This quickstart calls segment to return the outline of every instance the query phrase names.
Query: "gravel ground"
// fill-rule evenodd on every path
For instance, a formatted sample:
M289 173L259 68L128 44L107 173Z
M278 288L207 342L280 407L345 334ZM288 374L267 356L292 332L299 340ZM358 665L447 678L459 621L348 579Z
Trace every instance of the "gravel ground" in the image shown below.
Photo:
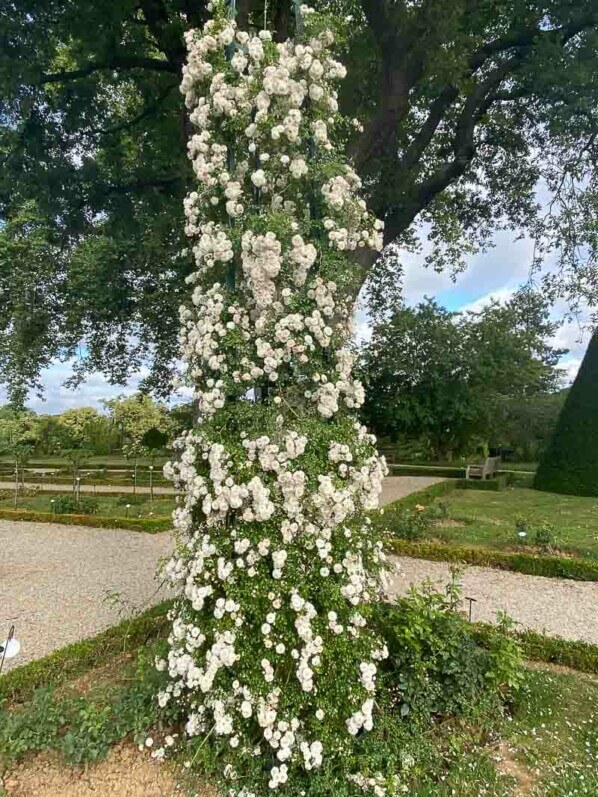
M5 669L46 655L53 650L82 638L90 636L116 623L133 609L138 610L164 599L165 593L154 576L158 560L170 551L170 534L152 535L126 531L99 529L55 524L0 521L0 639L4 636L10 625L14 623L16 637L21 641L22 649L18 657L5 663ZM119 593L118 601L107 599L108 593Z
M399 477L389 477L384 480L382 493L380 501L381 505L385 505L404 497L412 493L420 491L445 480L437 477L417 476L401 476Z
M150 535L132 532L40 523L0 521L0 638L13 622L22 645L21 654L5 667L21 665L74 641L92 635L117 622L128 611L141 609L166 597L166 593L154 576L158 560L169 553L171 542L169 534ZM598 583L542 578L469 566L464 572L464 595L476 598L473 618L492 620L498 610L504 609L522 626L573 639L584 639L598 645ZM440 563L400 558L400 572L389 579L389 596L404 594L410 586L428 578L442 586L449 580L448 566ZM393 477L385 480L382 503L387 503L441 480L433 477ZM107 600L108 593L119 593L118 602Z
M463 586L463 597L476 598L472 610L472 619L480 621L495 621L497 611L504 611L523 628L575 640L581 639L598 646L598 582L578 582L571 580L548 578L486 568L470 566L463 569L461 579ZM391 557L400 570L386 581L390 598L406 594L412 585L416 585L428 578L436 587L443 588L451 579L448 564L401 557ZM468 611L469 603L463 600L463 608Z

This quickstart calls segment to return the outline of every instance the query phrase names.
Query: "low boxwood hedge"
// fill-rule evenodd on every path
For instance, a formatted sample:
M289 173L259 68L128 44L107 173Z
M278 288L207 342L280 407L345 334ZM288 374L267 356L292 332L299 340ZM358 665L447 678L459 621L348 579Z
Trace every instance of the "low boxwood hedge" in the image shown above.
M111 529L121 529L148 533L152 534L167 531L173 527L171 517L143 518L110 517L92 515L60 514L23 509L2 509L0 511L0 519L15 521L54 523Z
M399 465L388 464L391 475L400 476L431 476L445 478L464 478L466 474L465 469L461 467L439 466Z
M131 652L145 645L151 640L167 635L168 624L167 613L173 602L168 601L157 605L137 616L108 629L96 636L71 644L52 653L46 657L9 671L0 676L0 701L5 699L11 702L22 702L32 696L36 689L43 687L57 687L69 680L77 677L92 668L104 664L114 656L127 652Z
M58 687L71 680L125 652L133 652L153 640L167 636L169 625L167 613L173 602L166 601L91 638L74 643L58 650L44 658L6 672L0 678L0 701L5 700L11 703L23 702L32 697L36 689L43 687ZM547 636L532 631L508 632L520 642L525 657L537 661L562 665L590 673L598 673L598 647L581 641L573 641ZM489 623L474 623L473 630L482 642L495 632Z
M392 552L398 555L435 561L453 562L513 571L532 575L590 581L598 581L598 562L590 561L579 558L572 558L495 550L483 547L461 546L438 542L413 542L405 540L395 539L388 544Z
M500 473L492 479L457 479L454 486L458 489L490 491L503 491L512 481L510 474Z
M566 666L584 672L598 674L598 646L579 640L568 640L558 637L547 636L531 630L509 632L520 644L524 657L529 660ZM485 623L475 623L474 632L482 641L492 633L492 625Z

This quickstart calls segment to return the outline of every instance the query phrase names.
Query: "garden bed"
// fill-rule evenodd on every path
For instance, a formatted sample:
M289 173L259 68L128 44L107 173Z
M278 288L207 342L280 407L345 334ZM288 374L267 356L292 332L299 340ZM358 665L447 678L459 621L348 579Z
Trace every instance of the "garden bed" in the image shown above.
M520 487L514 487L504 491L462 490L459 480L446 481L388 505L373 521L384 526L398 541L392 545L397 553L443 561L462 561L471 564L509 569L531 574L598 581L598 503L595 499L543 493Z
M198 773L188 776L180 758L175 757L170 765L157 765L144 742L149 732L156 740L163 737L152 696L151 665L156 645L166 632L165 604L96 637L57 652L48 658L15 670L0 679L0 698L8 701L0 718L0 766L6 797L90 797L94 794L137 797L171 797L194 794L203 797L218 797L208 784L211 779ZM513 797L529 793L594 795L598 784L595 762L595 718L598 705L598 682L594 676L535 667L525 673L522 686L503 715L478 713L465 722L447 717L428 726L412 722L408 714L395 728L396 742L400 747L403 764L397 766L402 782L413 797L492 794L498 797ZM546 652L546 639L526 637L522 639L525 654ZM472 633L484 643L495 645L489 636L498 633L487 626L471 626ZM572 643L561 643L560 652L573 649ZM590 648L597 663L596 650L585 645L586 664ZM555 641L551 640L550 661L554 661ZM432 632L422 627L419 631L427 636Z

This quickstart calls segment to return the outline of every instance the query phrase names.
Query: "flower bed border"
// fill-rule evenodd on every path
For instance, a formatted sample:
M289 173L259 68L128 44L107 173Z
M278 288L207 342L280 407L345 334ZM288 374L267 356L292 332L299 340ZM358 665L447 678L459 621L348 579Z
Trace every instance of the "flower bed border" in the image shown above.
M125 517L113 517L78 514L58 514L47 512L39 512L34 510L6 509L1 508L0 513L0 520L35 522L82 526L96 528L125 530L153 534L169 531L172 527L172 521L170 517L143 518Z
M529 575L587 581L598 581L598 562L577 557L569 557L533 554L525 552L503 551L480 546L453 545L448 543L428 541L415 542L394 538L388 545L394 554L433 561L455 562L523 573ZM392 529L392 521L393 507L400 508L411 507L445 495L460 487L458 480L446 480L421 491L413 493L386 506L383 513L376 518L375 522L382 523Z
M396 539L390 542L391 551L396 555L433 561L463 563L471 565L511 571L530 575L586 581L598 581L598 562L588 561L582 559L514 552L507 552L481 547L460 546L434 542L413 542Z
M132 652L145 645L150 641L165 636L169 628L167 613L173 601L165 601L128 620L122 622L93 637L63 647L45 657L9 671L0 677L0 701L23 702L31 698L36 690L43 687L55 688L110 660L114 656L127 652ZM521 645L524 657L531 660L570 667L583 672L598 674L598 646L581 641L567 640L557 637L551 637L531 631L509 633ZM474 623L474 634L483 642L493 628L490 623Z
M0 701L22 702L30 698L37 689L43 687L57 687L97 666L104 664L116 655L135 650L146 645L149 641L165 635L169 627L167 613L173 601L166 601L155 606L134 617L108 629L95 636L71 644L55 651L47 656L11 670L0 676Z

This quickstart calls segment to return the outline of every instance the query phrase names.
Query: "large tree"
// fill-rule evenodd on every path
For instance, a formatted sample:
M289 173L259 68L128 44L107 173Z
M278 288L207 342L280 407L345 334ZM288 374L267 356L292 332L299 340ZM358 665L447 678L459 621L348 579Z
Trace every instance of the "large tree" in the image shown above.
M184 58L183 29L202 24L207 14L204 0L13 0L0 13L0 52L0 212L9 223L0 231L0 377L9 378L17 394L53 356L77 355L77 370L99 369L118 382L147 358L152 364L149 383L166 387L176 347L176 311L192 261L185 249L178 208L192 180L185 156L188 127L177 88ZM550 250L558 265L559 279L543 286L546 291L592 302L596 299L596 157L598 153L598 7L595 0L418 0L320 0L318 7L332 12L349 74L340 98L342 110L364 123L347 130L352 158L364 181L370 207L386 221L385 244L396 243L382 259L362 249L357 287L367 281L373 309L384 309L396 302L401 266L398 248L416 247L417 228L424 224L432 245L429 260L436 267L459 268L466 253L487 244L496 228L507 227L535 237L537 262ZM283 40L294 25L289 0L267 4L241 0L237 3L239 26L263 25L265 8L276 37ZM21 239L23 207L36 218L30 227L38 251L40 230L51 251L42 267L29 270ZM25 356L22 343L25 336L31 345Z
M375 326L371 341L363 347L361 376L366 388L366 399L362 412L365 422L378 435L392 440L411 439L428 446L431 454L441 460L469 450L479 443L493 444L500 441L505 430L505 415L510 399L526 400L551 391L557 386L560 374L556 364L561 352L551 347L547 340L554 331L545 305L526 292L522 292L506 305L493 304L478 313L451 313L429 299L415 307L399 309L388 319Z

